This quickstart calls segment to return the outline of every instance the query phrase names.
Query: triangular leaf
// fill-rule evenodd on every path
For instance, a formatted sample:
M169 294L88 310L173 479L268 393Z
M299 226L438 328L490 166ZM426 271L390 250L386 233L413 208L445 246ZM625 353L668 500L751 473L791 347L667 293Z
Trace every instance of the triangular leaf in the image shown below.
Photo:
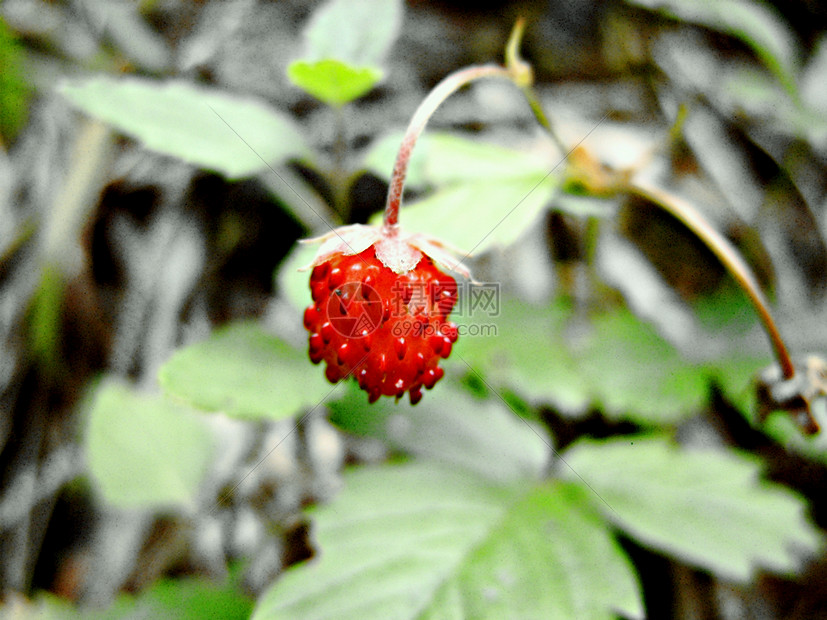
M296 349L252 323L236 323L218 330L206 341L189 346L177 352L161 369L159 375L162 386L167 392L197 408L209 411L221 411L236 417L278 419L294 415L303 409L318 406L334 388L325 381L322 371L311 364L305 352Z
M290 119L261 101L179 81L162 82L131 77L120 79L101 76L90 79L66 81L60 87L60 92L78 109L113 126L118 130L142 142L148 148L186 161L202 168L218 171L230 178L251 176L288 158L305 156L308 151L300 132Z
M186 504L194 498L212 455L213 445L212 437L203 420L190 411L157 395L142 394L124 385L112 382L103 384L96 395L89 417L86 438L86 451L92 477L96 480L104 497L113 505L125 507L164 506Z
M287 74L291 81L311 95L329 105L337 107L347 103L369 92L382 77L382 72L374 67L366 66L353 66L334 59L325 59L320 61L310 62L302 60L295 61L288 66Z
M626 533L645 544L731 580L745 582L753 578L758 567L784 573L796 570L803 554L816 552L822 543L821 536L805 515L805 505L800 498L784 487L759 481L759 464L734 450L683 450L661 438L641 436L626 436L604 441L585 440L577 443L564 454L565 464L560 470L563 476L573 481L585 482L593 492L593 505Z
M643 617L638 587L627 560L600 519L587 506L580 488L564 486L497 486L468 474L419 463L399 466L357 470L348 474L345 489L332 505L317 510L314 531L320 551L318 558L289 570L260 601L253 620L314 618L361 619L542 617L560 619L609 619L620 613L630 617Z

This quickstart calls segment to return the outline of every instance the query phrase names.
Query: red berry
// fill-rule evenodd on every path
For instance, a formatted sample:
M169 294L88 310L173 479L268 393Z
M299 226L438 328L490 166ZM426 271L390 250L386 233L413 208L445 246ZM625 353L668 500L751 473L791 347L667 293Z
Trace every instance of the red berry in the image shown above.
M312 271L309 283L314 304L304 311L304 324L309 332L309 356L314 363L326 362L326 377L334 383L349 376L355 377L360 387L368 393L369 402L374 402L382 395L400 397L408 392L411 403L415 404L422 398L422 387L430 389L445 373L438 365L441 358L447 358L457 337L456 325L446 320L457 300L457 284L453 277L442 272L429 256L423 254L412 269L399 273L386 266L376 255L375 245L371 245L358 254L330 253Z

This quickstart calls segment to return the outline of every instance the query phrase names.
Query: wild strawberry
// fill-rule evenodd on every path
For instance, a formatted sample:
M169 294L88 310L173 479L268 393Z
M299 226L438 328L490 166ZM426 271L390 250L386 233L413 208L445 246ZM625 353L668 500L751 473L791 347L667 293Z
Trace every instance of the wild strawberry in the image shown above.
M447 256L437 243L420 236L387 236L386 232L371 227L356 225L341 228L321 240L326 241L313 263L310 285L313 304L304 311L304 324L309 332L309 355L313 363L326 362L325 376L333 383L351 376L355 377L360 387L368 392L369 402L374 402L382 395L401 397L407 390L412 405L420 401L423 387L430 389L445 374L438 361L448 357L457 338L457 327L447 319L457 300L457 285L455 279L438 268L431 256L444 263Z

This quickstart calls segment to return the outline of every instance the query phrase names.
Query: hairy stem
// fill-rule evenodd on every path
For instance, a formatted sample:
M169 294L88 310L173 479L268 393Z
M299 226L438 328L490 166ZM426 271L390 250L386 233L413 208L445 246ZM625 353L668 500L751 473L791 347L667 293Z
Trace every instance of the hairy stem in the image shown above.
M385 235L394 235L398 229L399 210L408 166L412 152L418 138L430 118L442 102L460 88L478 79L492 77L511 79L509 71L504 67L492 64L467 67L450 74L439 83L420 104L410 122L404 136L396 159L391 178L383 222Z
M729 241L713 228L691 204L673 195L642 181L631 181L628 188L631 192L653 202L678 219L703 241L706 246L713 252L732 275L747 295L760 318L770 341L785 379L791 379L795 374L794 366L779 330L772 316L769 305L750 269Z

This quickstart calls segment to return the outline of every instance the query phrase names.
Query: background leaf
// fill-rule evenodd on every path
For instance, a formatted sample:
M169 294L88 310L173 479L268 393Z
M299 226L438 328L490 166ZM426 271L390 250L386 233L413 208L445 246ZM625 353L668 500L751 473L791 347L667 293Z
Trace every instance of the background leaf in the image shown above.
M369 92L382 77L382 71L369 66L365 67L352 66L334 59L325 59L319 61L311 62L300 60L292 62L287 70L288 76L293 83L318 99L332 106L340 106L353 100Z
M356 66L380 68L385 55L398 36L402 18L402 3L398 0L330 0L315 11L304 32L306 43L305 58L311 61L329 59L334 59Z
M28 115L28 103L31 96L31 90L24 78L24 50L18 43L13 32L0 15L0 135L4 142L11 142L26 122Z
M628 562L603 523L589 508L580 488L564 486L498 486L466 473L419 463L402 466L354 470L347 475L345 489L332 504L316 511L314 534L322 553L314 560L292 568L260 599L253 620L274 620L278 618L463 618L539 617L562 619L615 618L615 611L630 617L644 617L638 587Z
M147 506L163 507L190 503L193 499L214 452L212 437L203 420L190 411L157 395L145 394L118 383L108 382L102 385L97 393L89 416L85 446L91 474L98 484L102 494L111 504L124 507Z
M217 583L203 578L163 579L136 596L121 594L109 609L75 608L68 601L51 595L42 595L25 608L17 609L12 617L18 620L134 620L154 618L163 618L167 620L242 620L249 618L253 605L249 598L242 593L238 578L234 576L223 583Z
M279 293L292 304L297 311L303 312L306 307L312 303L312 299L309 284L311 271L298 271L312 262L319 247L317 244L304 244L296 243L288 255L279 267L276 276Z
M549 461L551 441L546 431L540 426L516 417L500 399L477 399L446 384L426 395L421 403L411 407L405 400L396 403L383 399L369 406L365 395L354 382L349 382L347 396L330 404L332 422L343 429L361 435L368 435L382 439L387 445L420 456L465 468L495 480L508 480L538 477Z
M797 94L798 58L799 50L794 36L782 17L765 4L756 2L740 0L719 0L715 2L704 0L627 0L632 4L659 11L667 15L726 33L741 40L754 50L757 55L791 94Z
M482 253L495 246L506 246L516 241L522 233L535 223L541 211L548 206L558 187L559 179L552 171L555 163L540 156L446 134L425 136L416 146L408 179L412 185L433 184L438 190L423 199L403 205L400 217L406 231L433 235L466 252ZM389 137L380 142L368 153L364 162L365 167L384 178L389 177L401 138ZM379 223L382 214L376 214L371 222Z
M429 132L419 138L412 154L405 183L413 187L448 185L547 174L555 163L537 154L471 139L456 134L441 132ZM363 161L364 167L381 178L389 179L404 134L400 132L388 135L376 141L367 152Z
M762 568L784 573L796 569L803 554L815 553L822 544L822 537L805 516L805 503L785 487L759 481L759 464L733 450L682 450L660 437L626 436L604 441L584 440L573 445L564 455L568 467L560 469L561 475L572 480L584 479L599 497L592 500L596 508L628 534L645 544L731 580L745 582L753 578L756 570Z
M287 69L288 78L296 85L326 104L337 107L349 102L369 92L383 76L382 65L386 54L398 36L402 18L402 4L397 0L331 0L317 9L309 21L305 30L305 50L303 58L292 62Z
M608 418L630 420L647 425L674 423L699 410L707 399L709 391L709 378L703 367L689 362L668 342L661 338L654 329L623 308L591 318L586 326L567 301L561 299L546 305L532 305L504 296L499 299L498 315L487 317L477 310L476 316L458 316L454 319L465 326L466 331L476 330L485 335L461 337L454 348L454 353L481 374L487 383L499 389L509 389L530 401L551 403L563 414L575 416L586 412L590 406L599 407ZM493 332L483 331L483 326L493 326Z
M709 377L702 367L687 360L649 324L644 322L626 309L622 308L593 319L593 330L584 343L580 343L577 355L579 362L578 367L588 381L593 397L609 418L628 419L643 424L672 424L699 410L709 396Z
M479 372L492 387L512 389L521 396L532 401L552 403L564 413L573 415L583 412L591 398L588 384L579 370L569 346L563 338L563 330L573 314L570 305L563 301L545 305L531 305L503 295L499 300L497 315L488 317L479 312L453 317L455 321L466 326L467 336L460 337L455 346L453 354ZM482 325L494 326L494 333L483 332ZM472 336L474 328L480 335Z
M79 110L110 124L120 131L140 141L148 148L186 161L197 166L219 172L230 178L249 177L283 160L306 155L309 151L299 130L288 117L260 101L179 81L161 82L137 78L116 79L100 76L90 79L65 81L58 90Z
M215 331L208 340L190 346L178 351L160 370L159 380L167 392L197 408L209 411L222 411L234 417L280 419L294 415L304 408L317 406L334 388L325 381L323 372L309 361L305 352L297 350L280 339L265 332L254 323L238 322Z

